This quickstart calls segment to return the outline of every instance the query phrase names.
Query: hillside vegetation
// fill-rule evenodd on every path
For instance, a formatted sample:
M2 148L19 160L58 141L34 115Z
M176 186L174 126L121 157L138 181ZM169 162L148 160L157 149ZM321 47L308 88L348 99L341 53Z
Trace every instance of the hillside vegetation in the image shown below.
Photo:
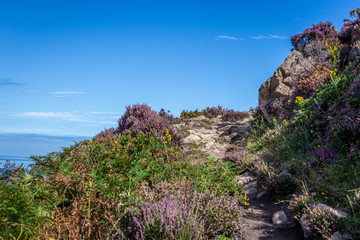
M266 191L275 199L289 200L289 209L300 223L307 222L309 239L328 238L337 232L352 239L360 239L360 32L360 9L351 10L352 20L346 21L340 32L330 23L320 23L291 38L294 49L304 54L312 54L317 63L310 72L302 75L297 79L297 85L291 96L281 99L275 99L285 111L279 115L270 103L247 112L239 112L218 107L208 108L202 111L183 111L179 120L163 111L156 112L145 104L128 106L117 127L104 130L93 138L62 149L61 153L33 157L34 163L29 170L8 163L0 171L0 239L212 239L233 239L242 237L244 219L243 208L249 207L249 198L244 192L244 187L235 177L241 173L248 172L257 177ZM171 124L199 116L211 119L216 118L229 122L236 121L253 116L252 126L241 146L233 146L222 160L198 151L196 143L183 144L183 131ZM331 209L343 210L347 217L341 217ZM333 207L324 208L320 203Z
M356 19L352 21L347 20L339 33L331 23L321 23L310 28L299 34L292 37L293 48L303 51L310 45L319 49L326 49L329 56L318 61L312 72L299 77L297 86L290 97L281 100L283 109L288 113L280 116L271 111L271 107L256 110L256 118L253 131L247 148L265 162L266 170L262 169L257 171L259 176L263 178L269 191L275 195L287 194L295 192L289 206L297 219L303 222L308 221L313 237L329 238L337 231L346 232L351 239L360 239L360 106L360 53L353 54L360 49L360 23L359 19L360 9L354 9L350 14ZM347 212L350 216L346 218L338 218L330 211L322 209L317 203L324 203ZM278 175L282 172L290 173L280 176Z

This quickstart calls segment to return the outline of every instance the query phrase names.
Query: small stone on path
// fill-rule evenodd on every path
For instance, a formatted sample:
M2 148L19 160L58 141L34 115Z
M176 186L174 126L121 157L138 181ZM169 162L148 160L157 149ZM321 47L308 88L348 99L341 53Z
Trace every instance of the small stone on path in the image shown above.
M283 210L279 211L278 211L273 214L272 219L273 224L278 226L286 224L288 222L288 218Z
M257 181L252 181L254 182L251 182L245 186L248 188L257 188Z
M257 193L257 189L255 188L249 188L244 191L244 193L248 195L255 195Z

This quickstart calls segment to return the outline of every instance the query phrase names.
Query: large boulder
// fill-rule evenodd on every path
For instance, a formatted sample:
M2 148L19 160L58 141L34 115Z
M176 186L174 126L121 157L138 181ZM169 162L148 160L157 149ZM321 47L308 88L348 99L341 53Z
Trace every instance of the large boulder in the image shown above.
M316 62L311 59L311 57L306 57L300 52L296 50L293 50L280 67L275 71L273 76L268 79L261 86L259 90L259 105L261 106L266 104L270 100L279 98L290 97L292 92L296 86L298 77L301 75L311 71Z

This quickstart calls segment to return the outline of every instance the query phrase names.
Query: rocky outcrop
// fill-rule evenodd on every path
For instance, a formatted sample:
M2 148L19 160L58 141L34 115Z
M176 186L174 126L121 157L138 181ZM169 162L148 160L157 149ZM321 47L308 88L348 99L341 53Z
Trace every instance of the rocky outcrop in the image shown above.
M275 71L274 75L261 85L259 92L259 106L266 104L269 100L279 98L285 97L289 97L296 86L298 77L303 74L311 71L313 66L315 65L315 61L312 60L311 57L306 58L302 53L296 50L293 50L280 67Z
M226 122L222 121L220 116L212 119L207 118L203 116L195 118L190 118L179 124L174 124L174 128L181 130L185 136L182 143L185 144L194 144L198 146L198 149L209 154L211 156L215 157L219 159L223 158L225 153L226 148L229 147L229 143L235 143L244 139L245 134L249 131L252 118L247 118L237 122Z

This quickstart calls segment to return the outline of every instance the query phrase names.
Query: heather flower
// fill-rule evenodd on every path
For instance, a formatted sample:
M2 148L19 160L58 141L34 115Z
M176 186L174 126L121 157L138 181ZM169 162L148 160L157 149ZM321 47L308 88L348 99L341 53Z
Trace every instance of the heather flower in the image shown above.
M223 121L234 122L242 120L250 116L249 112L244 112L231 110L227 110L222 117L222 119Z
M126 236L131 239L147 239L150 237L156 239L178 239L182 238L191 239L207 239L218 236L223 235L230 237L239 235L242 229L241 221L242 213L241 207L238 206L236 202L225 196L216 196L212 193L198 194L186 194L179 192L178 194L165 197L156 202L146 202L139 205L137 210L133 212L128 212L132 219L127 219L127 223L132 225L130 226L125 223L122 228Z
M311 28L307 28L303 33L296 34L291 37L291 42L295 49L300 50L304 48L307 44L310 44L318 41L326 43L325 42L325 41L332 42L336 40L337 38L337 32L335 28L332 24L331 22L321 22L318 24L314 24Z
M294 213L296 219L300 220L302 214L305 210L307 206L311 199L310 196L306 195L298 195L294 194L293 193L292 198L289 203L288 209Z
M336 151L336 149L326 140L319 139L315 139L313 143L314 144L308 145L306 147L306 152L305 154L310 157L311 160L312 158L311 165L331 165L335 163L335 160L337 156Z
M108 128L110 129L106 129L102 131L92 138L95 140L100 141L98 142L103 142L108 141L108 137L110 137L114 135L115 131L115 129L113 128Z
M327 239L331 237L336 231L336 227L339 221L336 215L329 211L317 206L311 206L307 208L306 208L302 217L303 218L307 220L310 224L309 225L314 235L320 235L325 239Z
M223 108L223 107L219 105L218 107L214 107L208 108L205 110L204 111L204 115L207 117L211 118L223 115L227 110Z
M126 134L130 133L134 136L141 132L145 134L150 134L154 135L160 139L167 138L172 145L180 145L181 135L175 131L175 129L171 126L170 122L167 118L160 116L157 112L153 111L150 107L145 104L140 105L128 106L124 115L119 119L118 124L119 124L117 130Z
M356 23L355 21L348 21L346 22L345 22L341 29L339 36L343 43L344 42L351 42L351 34L354 27Z

